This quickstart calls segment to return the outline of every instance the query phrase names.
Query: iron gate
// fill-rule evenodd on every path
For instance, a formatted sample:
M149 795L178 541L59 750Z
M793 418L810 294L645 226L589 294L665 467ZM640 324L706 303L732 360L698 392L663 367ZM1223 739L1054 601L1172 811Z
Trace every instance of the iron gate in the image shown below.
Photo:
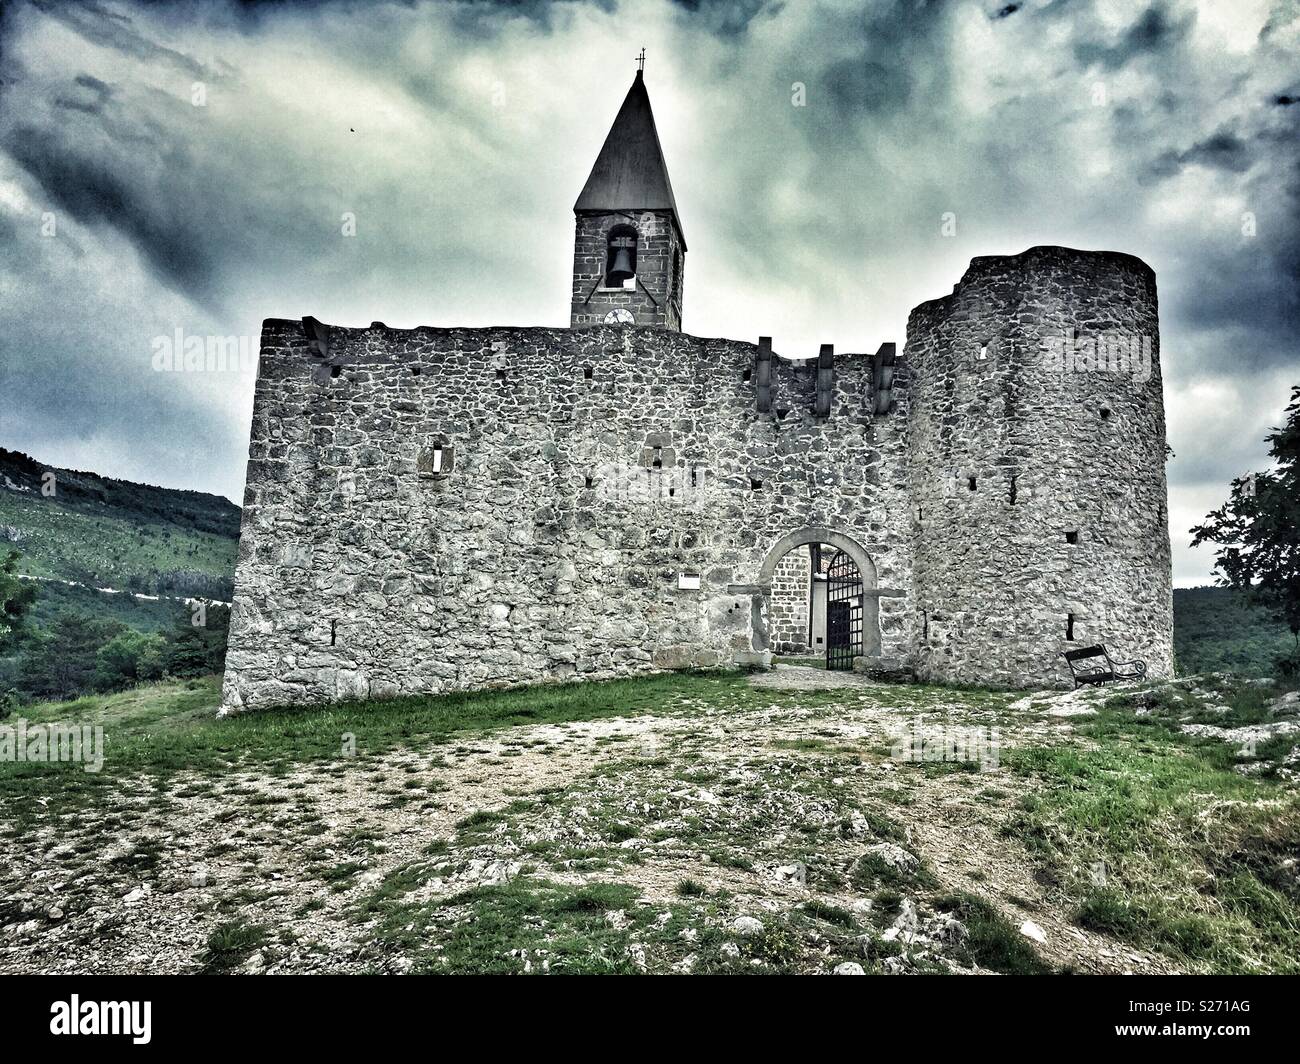
M826 623L827 669L851 669L854 657L862 655L863 619L863 584L860 570L851 557L842 550L836 550L827 569Z

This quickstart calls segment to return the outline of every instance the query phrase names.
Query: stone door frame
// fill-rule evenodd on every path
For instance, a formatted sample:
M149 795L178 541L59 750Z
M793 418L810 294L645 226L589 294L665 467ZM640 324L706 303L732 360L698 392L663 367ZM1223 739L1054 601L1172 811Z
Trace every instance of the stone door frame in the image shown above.
M771 662L769 615L770 600L776 567L782 558L792 550L813 543L826 544L844 552L856 563L862 578L862 648L864 657L878 659L881 654L881 638L879 622L879 599L882 594L896 594L878 589L875 561L860 544L845 534L820 526L808 526L782 535L766 552L755 583L746 585L737 584L729 586L729 593L751 595L751 651L735 653L732 663L744 666L768 666Z

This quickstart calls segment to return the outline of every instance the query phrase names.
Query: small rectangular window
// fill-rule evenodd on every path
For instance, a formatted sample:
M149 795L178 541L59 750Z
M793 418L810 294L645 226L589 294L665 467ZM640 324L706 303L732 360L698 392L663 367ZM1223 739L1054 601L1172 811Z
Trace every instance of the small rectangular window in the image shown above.
M454 453L452 444L445 441L428 445L420 450L417 460L417 470L419 475L427 477L438 476L445 476L451 473L454 467Z
M975 491L977 488L977 481L975 477L970 477L968 481L968 486L970 491Z
M1068 544L1078 544L1078 532L1075 530L1070 530L1065 532L1065 539Z
M699 590L701 586L701 579L699 573L680 572L678 579L678 588L681 590Z

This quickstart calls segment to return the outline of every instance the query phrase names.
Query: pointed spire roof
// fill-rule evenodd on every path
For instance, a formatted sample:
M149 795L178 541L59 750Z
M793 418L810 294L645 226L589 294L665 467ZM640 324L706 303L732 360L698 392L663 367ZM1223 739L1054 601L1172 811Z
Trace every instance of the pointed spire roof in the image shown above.
M672 211L679 231L681 225L642 73L638 70L574 208L575 212L666 209Z

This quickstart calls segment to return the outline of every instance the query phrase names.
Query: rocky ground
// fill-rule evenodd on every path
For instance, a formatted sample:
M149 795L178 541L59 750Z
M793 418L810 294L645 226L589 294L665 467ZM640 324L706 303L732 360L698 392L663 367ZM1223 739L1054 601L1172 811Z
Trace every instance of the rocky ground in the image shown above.
M45 973L540 971L1030 972L1139 973L1181 971L1178 955L1144 948L1079 924L1073 899L1009 826L1037 784L1004 763L1013 751L1092 744L1074 733L1115 690L1018 696L893 686L805 667L784 666L748 680L757 696L743 709L687 698L660 712L459 735L454 741L268 768L142 774L113 782L110 800L45 817L6 839L0 883L0 971Z

